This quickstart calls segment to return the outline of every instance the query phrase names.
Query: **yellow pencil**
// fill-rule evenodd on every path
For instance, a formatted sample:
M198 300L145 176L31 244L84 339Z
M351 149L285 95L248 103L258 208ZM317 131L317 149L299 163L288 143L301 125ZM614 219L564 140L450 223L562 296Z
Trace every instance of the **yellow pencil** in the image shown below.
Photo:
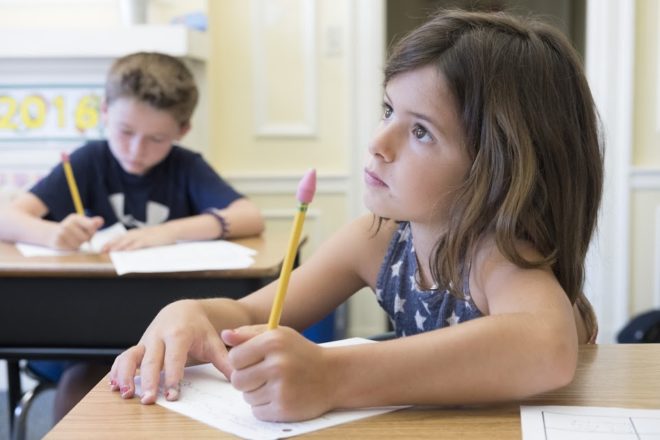
M75 209L77 214L84 215L84 211L78 189L70 163L68 154L62 151L61 155L64 171L71 195Z
M316 187L316 174L315 170L310 170L304 176L299 184L297 192L297 198L300 202L298 210L295 216L292 230L287 250L280 274L276 293L274 298L268 323L268 329L271 330L278 327L282 311L287 288L298 246L304 220L308 205L312 202Z

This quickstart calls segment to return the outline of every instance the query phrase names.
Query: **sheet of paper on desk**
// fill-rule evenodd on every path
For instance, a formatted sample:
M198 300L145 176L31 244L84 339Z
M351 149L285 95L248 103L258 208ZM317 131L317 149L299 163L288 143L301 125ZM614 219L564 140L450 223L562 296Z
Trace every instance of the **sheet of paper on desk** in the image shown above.
M521 423L523 440L605 440L660 439L660 410L599 407L563 406L521 406Z
M236 269L249 267L254 261L252 257L256 254L254 250L237 244L222 240L212 241L184 242L173 245L153 247L131 251L110 252L110 257L118 275L129 273L141 273L178 272L208 270Z
M264 422L255 418L249 405L243 400L242 393L234 389L221 373L210 364L206 364L187 368L181 386L181 393L178 401L170 402L159 396L157 403L169 409L180 413L221 430L247 439L274 439L290 437L353 421L403 408L399 407L373 408L330 412L318 418L306 421L293 423L280 423ZM360 338L352 338L320 345L328 346L349 345L374 342ZM140 393L139 387L136 391Z
M36 256L56 256L67 255L79 252L90 253L99 253L105 244L111 240L126 233L126 229L121 223L117 223L107 228L102 229L95 233L90 242L83 243L78 251L67 251L57 250L46 247L23 243L16 243L16 246L23 256L29 257Z

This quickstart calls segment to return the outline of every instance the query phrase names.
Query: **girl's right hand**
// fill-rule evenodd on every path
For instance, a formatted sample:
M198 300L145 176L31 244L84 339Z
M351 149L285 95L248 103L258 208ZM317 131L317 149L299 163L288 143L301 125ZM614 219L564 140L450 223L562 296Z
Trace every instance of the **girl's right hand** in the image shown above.
M50 240L50 247L55 249L64 250L78 250L82 244L90 240L95 233L104 223L103 218L99 216L93 217L88 217L74 213L69 215L56 225Z
M135 395L135 377L138 367L140 371L142 392L141 401L144 405L156 402L161 370L164 370L164 394L167 400L176 400L179 395L179 383L183 376L184 368L189 360L193 363L211 363L229 379L232 370L227 360L227 350L218 333L209 320L201 304L194 300L182 300L170 304L163 308L148 327L138 344L126 350L115 359L110 374L111 391L120 391L121 397L127 399Z

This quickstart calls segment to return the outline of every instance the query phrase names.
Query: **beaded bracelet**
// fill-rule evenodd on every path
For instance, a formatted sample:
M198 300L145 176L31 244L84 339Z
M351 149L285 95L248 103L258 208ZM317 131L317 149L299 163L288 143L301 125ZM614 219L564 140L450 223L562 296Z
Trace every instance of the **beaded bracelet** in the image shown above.
M228 233L228 223L225 217L217 212L217 210L213 208L209 208L205 210L202 213L209 214L215 218L219 223L221 227L221 232L217 239L223 239L227 237Z

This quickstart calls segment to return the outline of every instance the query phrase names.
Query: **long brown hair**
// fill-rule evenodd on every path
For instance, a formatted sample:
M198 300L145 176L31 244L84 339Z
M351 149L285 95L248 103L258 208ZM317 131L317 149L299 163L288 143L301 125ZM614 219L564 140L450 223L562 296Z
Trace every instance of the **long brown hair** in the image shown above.
M524 269L549 265L573 304L580 296L584 281L584 263L590 240L595 229L603 179L603 155L595 106L578 56L565 37L549 25L530 19L517 18L509 14L443 10L435 14L424 24L405 37L393 48L385 69L385 85L398 74L433 64L444 76L458 103L458 113L466 135L466 148L472 162L466 181L456 192L447 232L437 241L431 263L434 280L452 288L454 295L462 291L470 260L480 240L487 235L494 236L499 250L511 261ZM541 261L529 261L521 255L516 245L521 240L529 242L543 255Z

